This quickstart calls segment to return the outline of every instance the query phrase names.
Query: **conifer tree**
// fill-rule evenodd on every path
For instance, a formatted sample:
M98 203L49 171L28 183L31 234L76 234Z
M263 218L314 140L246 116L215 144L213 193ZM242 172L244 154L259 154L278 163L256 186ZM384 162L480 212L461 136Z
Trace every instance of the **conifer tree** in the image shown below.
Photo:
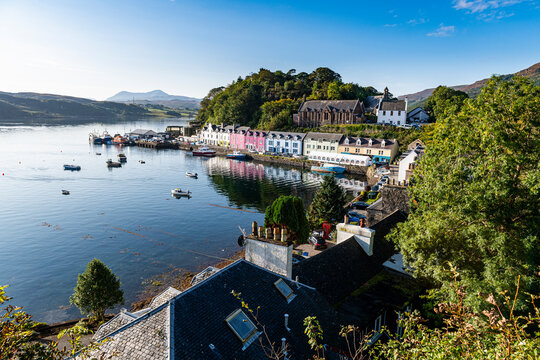
M310 207L308 216L310 221L313 226L317 227L321 225L323 221L336 221L341 220L347 211L344 207L346 203L345 194L344 192L337 182L334 176L325 176L321 186L317 192Z

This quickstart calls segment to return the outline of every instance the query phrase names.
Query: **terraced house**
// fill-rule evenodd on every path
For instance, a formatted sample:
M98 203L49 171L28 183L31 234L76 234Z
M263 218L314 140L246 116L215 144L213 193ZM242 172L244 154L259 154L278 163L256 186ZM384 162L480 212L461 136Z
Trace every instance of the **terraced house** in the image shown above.
M229 146L231 134L240 126L234 124L232 125L223 125L225 124L218 125L214 125L208 122L199 135L199 140L208 145Z
M356 137L344 136L339 145L339 154L350 154L371 156L373 162L381 162L390 163L395 157L398 151L399 144L396 139L391 140L387 139L380 139Z
M365 111L364 104L359 100L309 100L303 102L298 111L298 113L293 115L293 121L297 127L318 127L323 125L342 124L355 124L365 122Z
M270 131L266 137L266 144L265 148L267 152L285 154L292 154L301 155L302 151L303 141L306 135L305 133L288 132Z
M312 152L325 153L336 153L337 155L340 141L343 136L342 134L328 133L309 132L305 137L304 141L303 154L307 156Z

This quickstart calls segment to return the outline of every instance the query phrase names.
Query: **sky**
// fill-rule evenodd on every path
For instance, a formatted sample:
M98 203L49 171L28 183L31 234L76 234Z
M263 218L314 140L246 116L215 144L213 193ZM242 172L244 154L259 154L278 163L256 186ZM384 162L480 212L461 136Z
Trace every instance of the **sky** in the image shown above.
M84 97L102 100L120 91L144 92L159 89L171 94L202 98L214 87L226 85L261 68L286 71L290 69L309 72L323 65L341 74L343 81L383 89L386 85L394 95L406 94L441 85L467 84L492 75L512 73L540 62L540 0L454 0L408 1L398 0L376 1L324 1L170 0L0 0L0 91L12 92L31 91Z

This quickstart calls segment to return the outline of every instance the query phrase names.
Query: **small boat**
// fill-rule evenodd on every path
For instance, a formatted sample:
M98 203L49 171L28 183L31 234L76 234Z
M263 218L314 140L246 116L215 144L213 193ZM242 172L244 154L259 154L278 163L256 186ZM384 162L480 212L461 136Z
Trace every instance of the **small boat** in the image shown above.
M244 154L238 151L235 151L231 154L226 154L227 158L239 160L245 160L246 158L246 154Z
M189 190L186 192L182 191L180 188L176 188L170 191L173 196L177 196L180 197L185 196L190 197L191 195L190 191Z
M66 165L68 164L64 165L64 170L77 171L81 170L81 167L77 165L69 164L70 165Z
M312 166L310 171L322 173L341 174L345 172L345 167L337 165L326 163L321 166Z
M117 155L118 159L121 163L125 163L127 160L127 156L126 158L125 154L121 153Z
M214 157L216 153L217 152L207 147L202 147L195 150L193 150L192 153L193 156L212 157Z
M68 195L71 193L67 190L62 190L62 194L64 195Z
M144 164L145 164L145 161L143 160L139 160L139 163Z
M188 177L197 178L198 176L198 174L197 173L187 172L186 171L186 176Z
M111 168L114 167L120 167L123 165L119 162L113 162L112 159L109 159L106 161L107 167Z
M101 156L103 154L96 152L96 155Z

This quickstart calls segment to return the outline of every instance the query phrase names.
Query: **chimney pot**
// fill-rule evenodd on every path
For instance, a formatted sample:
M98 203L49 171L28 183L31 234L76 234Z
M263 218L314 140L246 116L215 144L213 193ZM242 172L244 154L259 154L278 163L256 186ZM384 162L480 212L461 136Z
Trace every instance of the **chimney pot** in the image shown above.
M287 240L287 230L286 228L282 228L281 231L281 240L282 242L286 242Z
M348 224L349 222L349 216L346 214L345 213L344 220L344 224Z
M284 314L284 324L286 329L289 330L288 326L289 316L288 314Z
M257 223L258 222L254 221L252 223L252 234L253 236L257 236L257 227L258 229Z
M274 227L273 236L274 234L273 240L275 241L279 241L280 239L280 230L277 226L275 229Z
M282 343L282 351L285 351L286 339L287 338L283 338L281 339Z
M258 228L258 237L260 238L264 238L264 227L260 226Z
M266 228L266 239L271 239L272 237L272 229L270 228Z

